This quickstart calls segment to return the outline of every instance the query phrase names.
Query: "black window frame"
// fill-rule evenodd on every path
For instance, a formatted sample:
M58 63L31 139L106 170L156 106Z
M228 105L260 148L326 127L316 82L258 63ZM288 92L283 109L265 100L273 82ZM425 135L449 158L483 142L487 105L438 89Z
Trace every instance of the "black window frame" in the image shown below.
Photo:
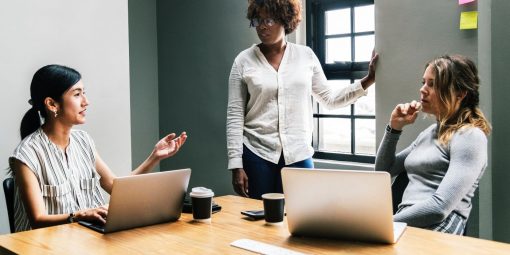
M352 83L356 80L363 78L367 74L369 62L348 62L342 63L326 64L325 57L326 39L330 38L347 37L351 37L351 61L355 56L355 47L354 38L358 36L375 34L375 31L354 33L354 7L370 5L374 5L374 0L306 0L306 38L307 44L316 54L321 64L327 79L339 80L337 79L348 80ZM320 113L318 106L313 106L318 112L313 114L315 131L313 135L313 144L315 151L314 158L365 163L375 163L375 155L356 154L356 131L355 124L358 119L375 119L375 115L363 115L355 114L354 103L350 107L350 115L328 114L324 114ZM318 143L320 134L319 123L319 119L326 118L349 119L351 124L351 153L320 151L318 147ZM331 10L351 8L351 33L336 35L325 35L325 12Z

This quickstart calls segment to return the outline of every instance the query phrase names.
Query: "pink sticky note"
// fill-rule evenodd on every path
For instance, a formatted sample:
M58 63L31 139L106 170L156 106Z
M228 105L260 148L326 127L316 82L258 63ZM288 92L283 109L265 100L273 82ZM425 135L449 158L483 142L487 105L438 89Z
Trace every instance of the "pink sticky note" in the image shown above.
M474 0L459 0L459 5L461 5L472 2L476 1Z

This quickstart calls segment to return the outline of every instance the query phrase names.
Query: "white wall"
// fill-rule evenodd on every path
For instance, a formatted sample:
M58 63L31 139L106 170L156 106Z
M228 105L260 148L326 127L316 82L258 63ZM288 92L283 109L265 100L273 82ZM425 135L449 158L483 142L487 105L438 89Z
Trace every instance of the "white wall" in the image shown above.
M15 1L1 0L0 5L0 107L2 111L2 121L0 125L0 179L4 179L8 157L19 141L19 125L23 115L29 107L27 101L30 97L29 88L32 76L36 70L44 65L54 63L67 65L80 71L83 77L90 103L87 118L87 124L77 127L89 132L95 140L98 151L117 175L126 175L131 169L130 99L129 89L128 12L127 0L89 0L85 1L71 0L33 0ZM7 214L2 190L0 197L0 234L9 232Z

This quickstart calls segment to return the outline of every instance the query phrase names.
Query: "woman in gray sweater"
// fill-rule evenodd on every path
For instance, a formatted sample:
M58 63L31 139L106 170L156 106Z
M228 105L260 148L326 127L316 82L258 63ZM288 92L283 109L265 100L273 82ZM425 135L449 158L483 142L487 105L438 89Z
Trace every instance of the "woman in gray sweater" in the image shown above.
M389 123L377 154L375 168L379 171L388 171L393 177L405 171L409 179L409 183L404 192L402 200L393 221L404 222L411 226L462 235L472 207L472 198L487 165L487 137L492 129L479 107L479 79L476 66L471 60L463 56L456 55L437 58L428 63L423 77L420 102L413 101L409 103L398 104L392 112ZM410 146L398 153L394 152L404 126L414 123L420 111L434 116L437 122L423 131Z

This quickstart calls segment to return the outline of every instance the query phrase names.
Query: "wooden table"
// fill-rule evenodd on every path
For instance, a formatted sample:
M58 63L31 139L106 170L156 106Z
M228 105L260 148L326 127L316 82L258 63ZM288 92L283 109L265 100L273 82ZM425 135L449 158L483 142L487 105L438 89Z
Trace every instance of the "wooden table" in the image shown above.
M241 210L262 209L261 201L232 196L215 197L216 202L222 206L222 211L213 215L211 224L197 223L193 222L191 214L182 214L181 219L175 222L133 229L104 235L81 226L75 223L0 236L0 254L6 254L10 251L21 254L204 254L254 254L250 252L230 246L231 242L242 238L246 238L271 244L310 254L492 254L510 254L510 244L472 238L439 233L431 231L408 227L397 244L391 245L364 243L324 239L291 237L285 221L283 226L266 226L263 220L257 221L249 221L240 214Z

